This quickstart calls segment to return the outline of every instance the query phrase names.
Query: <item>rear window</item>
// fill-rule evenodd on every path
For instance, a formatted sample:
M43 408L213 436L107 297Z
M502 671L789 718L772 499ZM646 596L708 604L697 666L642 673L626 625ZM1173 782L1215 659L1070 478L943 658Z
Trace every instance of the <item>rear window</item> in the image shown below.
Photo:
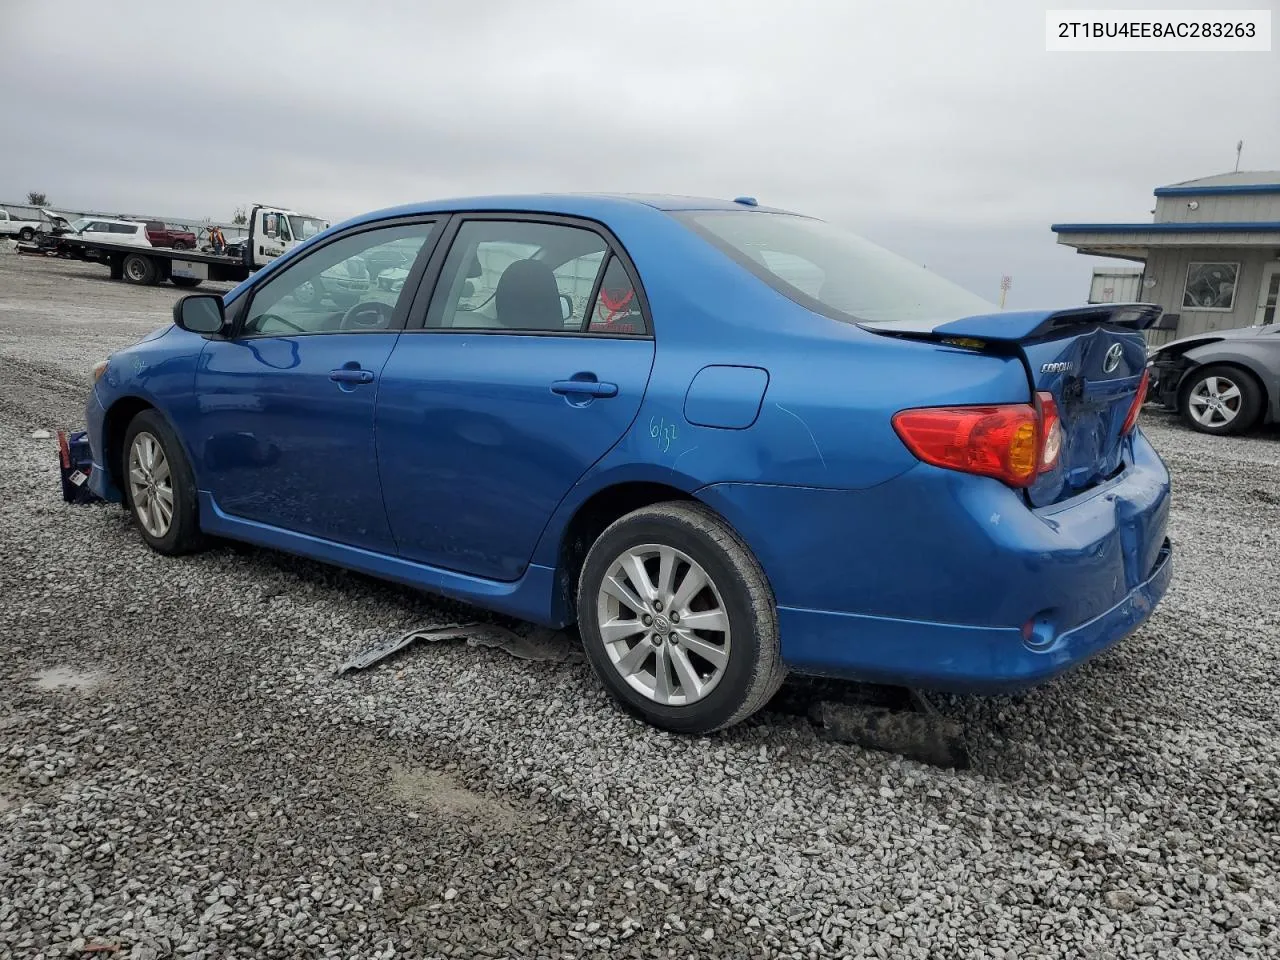
M826 222L801 216L750 211L693 211L673 214L683 222L779 292L811 310L841 321L944 320L996 311L997 307L942 277L855 234Z

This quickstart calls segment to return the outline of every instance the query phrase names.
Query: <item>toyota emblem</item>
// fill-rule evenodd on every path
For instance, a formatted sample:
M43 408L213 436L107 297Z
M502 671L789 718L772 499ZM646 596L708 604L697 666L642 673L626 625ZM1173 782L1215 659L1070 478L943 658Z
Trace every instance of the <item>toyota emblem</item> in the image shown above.
M1121 343L1115 343L1110 347L1105 355L1103 366L1103 372L1108 374L1114 372L1120 364L1123 354L1123 349Z

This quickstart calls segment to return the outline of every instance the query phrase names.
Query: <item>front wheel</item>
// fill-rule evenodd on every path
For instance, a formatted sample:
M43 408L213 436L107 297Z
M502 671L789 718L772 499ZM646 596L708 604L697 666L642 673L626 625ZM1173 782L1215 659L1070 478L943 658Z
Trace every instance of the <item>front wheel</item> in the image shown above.
M629 711L656 726L682 733L702 734L733 725L758 711L776 692L786 674L781 659L776 607L772 591L757 561L731 527L706 507L696 503L667 502L633 511L607 528L589 550L579 580L577 602L579 630L593 670L611 695Z
M33 228L25 227L20 230L19 235L20 240L24 242L29 242L35 237L35 232Z
M1254 425L1262 410L1262 393L1252 375L1236 367L1227 365L1211 365L1191 373L1179 393L1179 408L1185 422L1194 429L1205 433L1229 435L1244 432Z
M144 540L158 553L176 555L199 549L203 542L198 523L198 505L193 474L180 443L166 421L155 410L143 410L134 417L126 431L122 458L123 488L127 505L132 513Z

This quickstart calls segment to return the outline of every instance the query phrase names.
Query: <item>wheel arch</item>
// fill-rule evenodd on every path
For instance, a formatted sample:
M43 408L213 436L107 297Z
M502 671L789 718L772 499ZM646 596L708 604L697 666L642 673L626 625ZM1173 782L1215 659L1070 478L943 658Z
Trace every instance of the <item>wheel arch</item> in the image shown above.
M195 472L194 462L185 440L171 418L160 406L148 399L134 394L118 397L108 408L103 419L103 455L109 478L118 490L123 491L123 478L124 440L129 424L141 411L153 410L163 419L181 447L194 476Z
M556 595L553 599L553 611L557 618L571 624L576 618L576 589L579 576L588 551L600 534L616 520L635 510L661 502L677 501L702 503L692 493L669 484L647 480L630 480L610 484L591 494L574 511L563 527L556 558Z

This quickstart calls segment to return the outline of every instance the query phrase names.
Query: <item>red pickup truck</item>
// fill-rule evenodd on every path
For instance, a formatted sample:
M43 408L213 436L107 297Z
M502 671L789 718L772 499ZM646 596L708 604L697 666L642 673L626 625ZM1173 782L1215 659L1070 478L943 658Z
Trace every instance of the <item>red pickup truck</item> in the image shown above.
M161 221L146 221L145 226L148 239L153 247L167 247L175 249L194 249L197 241L196 235L192 232L170 228L167 224Z

